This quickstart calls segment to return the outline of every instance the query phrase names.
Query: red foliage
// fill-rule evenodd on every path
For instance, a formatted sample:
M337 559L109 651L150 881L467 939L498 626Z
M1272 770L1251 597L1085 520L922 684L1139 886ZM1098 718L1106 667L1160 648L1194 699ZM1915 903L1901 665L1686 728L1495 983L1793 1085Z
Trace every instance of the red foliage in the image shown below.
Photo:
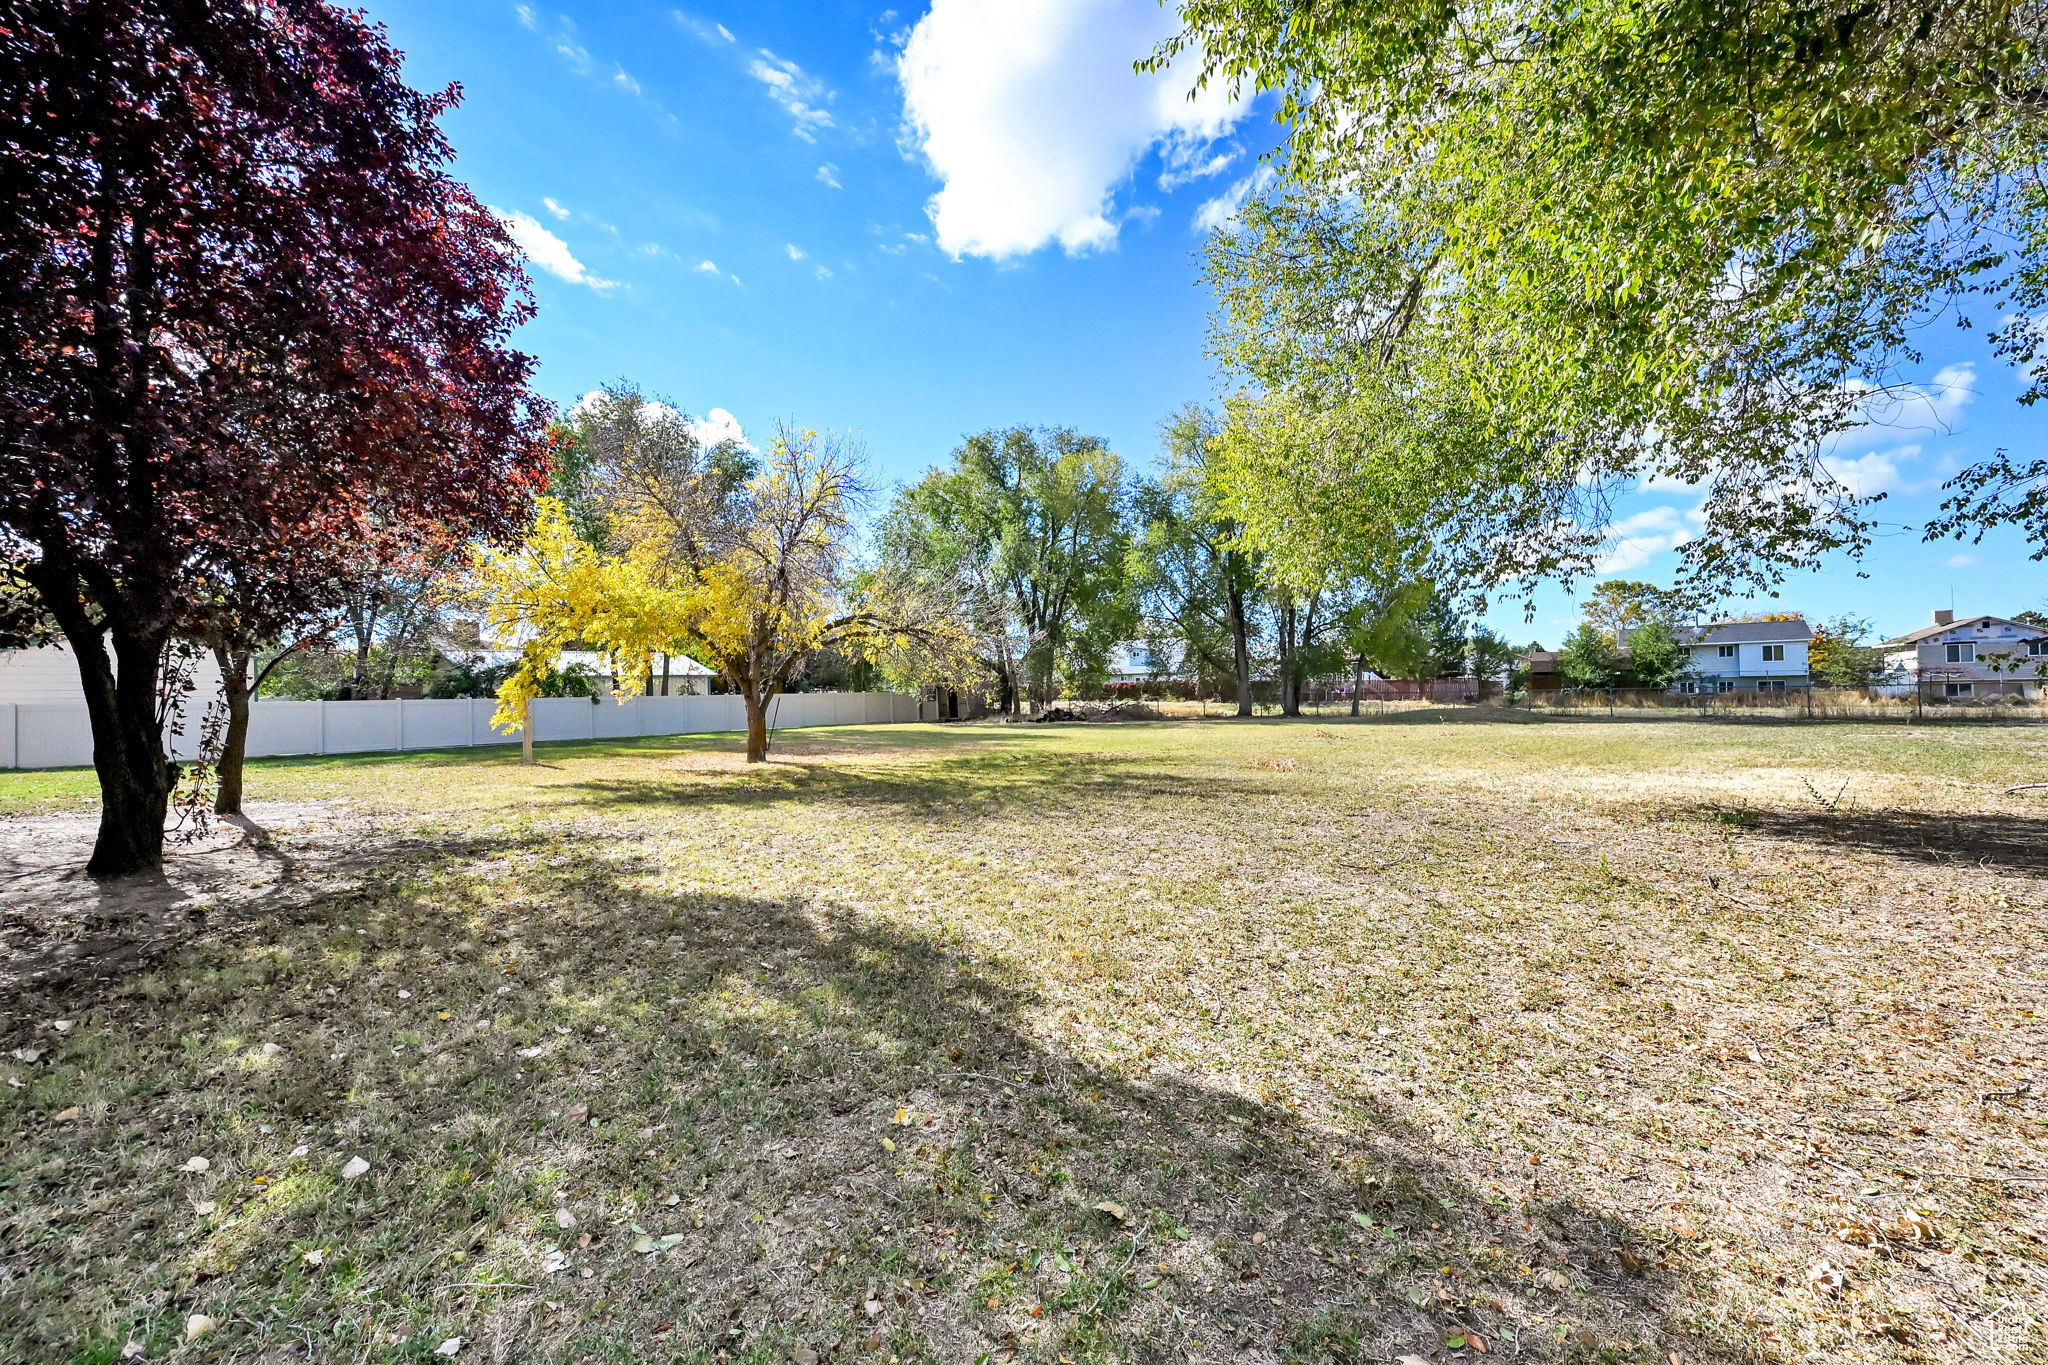
M544 474L543 408L527 389L533 361L507 344L532 307L516 250L493 215L446 171L452 153L437 124L459 93L410 90L380 29L318 0L13 0L0 6L0 195L0 501L0 556L34 588L80 655L107 805L95 870L121 871L159 858L163 751L153 713L157 654L223 581L264 585L267 608L287 617L318 599L332 567L364 553L366 528L421 527L462 537L510 532ZM127 852L108 847L114 820L127 822Z

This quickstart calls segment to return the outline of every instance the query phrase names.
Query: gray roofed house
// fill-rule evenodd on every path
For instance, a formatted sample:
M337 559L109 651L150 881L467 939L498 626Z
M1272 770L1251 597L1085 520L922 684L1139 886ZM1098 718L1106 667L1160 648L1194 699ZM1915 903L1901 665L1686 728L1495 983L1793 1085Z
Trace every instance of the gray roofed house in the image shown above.
M1680 692L1779 691L1803 689L1809 685L1809 648L1813 630L1803 618L1792 616L1784 619L1724 621L1682 628L1676 633L1691 655L1694 676L1677 684Z
M1957 620L1950 609L1934 611L1932 624L1883 642L1887 664L1894 673L1932 699L1963 701L2001 695L2039 697L2048 673L2048 630L2009 619L1984 614Z

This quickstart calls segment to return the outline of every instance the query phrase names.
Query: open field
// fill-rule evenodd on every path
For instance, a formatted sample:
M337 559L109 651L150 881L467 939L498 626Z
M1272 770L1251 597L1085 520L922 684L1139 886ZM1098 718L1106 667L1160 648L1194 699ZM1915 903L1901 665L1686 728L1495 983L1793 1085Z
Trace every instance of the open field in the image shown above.
M2048 794L2000 791L2048 775L2048 731L1749 724L1421 710L1379 718L1064 727L870 727L785 734L770 765L748 772L728 736L545 748L533 770L503 751L256 763L249 786L272 839L183 852L165 884L109 901L57 864L84 859L86 774L0 774L0 966L8 979L0 1093L0 1359L114 1361L132 1341L152 1360L422 1360L456 1336L462 1361L1116 1361L2029 1361L2048 1357L2048 1077ZM189 1313L220 1325L181 1347Z

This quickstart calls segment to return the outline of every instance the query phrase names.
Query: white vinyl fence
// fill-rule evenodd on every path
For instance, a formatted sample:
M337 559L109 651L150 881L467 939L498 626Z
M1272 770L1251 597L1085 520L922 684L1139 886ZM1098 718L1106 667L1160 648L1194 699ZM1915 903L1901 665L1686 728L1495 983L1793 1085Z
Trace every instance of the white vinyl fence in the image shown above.
M247 754L251 757L385 752L517 743L521 735L498 733L489 723L498 703L490 699L451 700L315 701L259 700L252 704ZM532 703L536 742L740 731L745 725L743 702L737 695L636 697L627 699L543 698ZM91 730L83 702L0 703L0 769L82 766L92 763ZM771 702L770 725L777 728L914 721L920 717L917 698L901 694L816 692L780 695ZM175 726L171 747L176 758L192 758L198 744L192 726Z

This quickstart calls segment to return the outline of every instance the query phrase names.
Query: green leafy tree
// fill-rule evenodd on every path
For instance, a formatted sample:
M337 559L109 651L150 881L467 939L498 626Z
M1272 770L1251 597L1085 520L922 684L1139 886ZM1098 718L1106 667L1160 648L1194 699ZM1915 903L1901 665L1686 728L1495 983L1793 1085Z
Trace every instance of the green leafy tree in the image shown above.
M1501 685L1504 679L1511 688L1514 674L1520 663L1520 651L1485 625L1473 628L1468 642L1469 654L1469 672L1478 682L1478 698L1484 701L1490 689Z
M1580 605L1582 619L1595 625L1619 641L1626 640L1634 629L1655 620L1670 625L1679 619L1681 608L1677 594L1645 582L1611 579L1600 582Z
M1238 716L1252 716L1253 647L1264 595L1258 558L1241 547L1242 526L1226 510L1211 471L1211 456L1221 426L1214 413L1191 404L1163 423L1164 468L1158 481L1139 484L1133 497L1137 534L1133 572L1146 621L1163 628L1176 652L1192 672L1228 677L1234 682Z
M1416 616L1416 626L1427 642L1426 676L1434 679L1462 677L1468 667L1470 638L1469 624L1451 599L1440 591L1432 591L1430 598Z
M1605 633L1591 623L1582 623L1567 639L1559 652L1559 672L1567 685L1576 688L1608 688L1620 685L1626 674L1626 665L1619 648Z
M1130 635L1136 620L1129 578L1131 555L1122 464L1101 440L1064 428L1035 429L1021 426L973 434L954 453L952 467L934 470L904 495L905 515L944 529L953 546L946 556L964 570L967 566L999 590L1019 639L1019 674L1035 706L1056 697L1060 677L1078 679L1103 674L1109 652Z
M1418 623L1418 616L1433 599L1433 586L1426 582L1410 582L1368 591L1353 606L1347 624L1345 643L1353 664L1351 715L1359 715L1364 671L1369 670L1387 679L1408 679L1428 676L1434 643Z
M1829 686L1869 686L1882 680L1889 672L1883 649L1865 642L1872 627L1867 619L1845 614L1815 626L1809 646L1809 672L1814 681Z
M1648 9L1632 0L1481 0L1477 5L1370 7L1328 0L1182 0L1183 31L1154 56L1157 68L1193 51L1209 81L1276 92L1289 135L1281 187L1211 246L1210 273L1220 296L1218 354L1264 387L1368 412L1389 458L1301 469L1268 458L1253 481L1266 503L1321 503L1339 515L1297 523L1304 538L1339 541L1377 505L1413 516L1401 493L1425 489L1451 550L1486 581L1531 581L1589 565L1610 494L1652 474L1705 487L1704 526L1681 552L1688 584L1763 583L1869 537L1869 505L1830 478L1817 459L1830 436L1905 402L1917 324L1983 302L2004 318L1992 340L2039 396L2048 382L2048 338L2033 322L2048 304L2047 53L2041 7L1983 0L1947 6L1682 0ZM1960 477L1946 530L2017 518L2048 542L2048 461L1998 458Z
M1665 690L1691 675L1693 667L1690 651L1664 619L1652 617L1633 629L1628 636L1628 656L1624 677L1626 685L1639 688Z

